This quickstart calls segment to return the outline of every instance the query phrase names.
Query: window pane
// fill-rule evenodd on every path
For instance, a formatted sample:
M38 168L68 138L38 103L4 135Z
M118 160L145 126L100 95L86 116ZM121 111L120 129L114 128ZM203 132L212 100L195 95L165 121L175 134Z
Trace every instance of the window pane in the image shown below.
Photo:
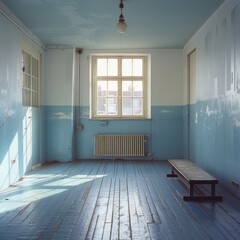
M118 82L116 81L108 81L108 96L111 97L117 97L118 95Z
M107 107L106 102L107 98L98 98L97 101L97 114L100 115L105 115L107 114L106 107Z
M107 81L98 81L97 84L97 96L100 97L105 97L107 93Z
M27 89L22 89L22 102L24 106L31 106L31 91Z
M143 115L143 99L141 98L134 98L133 101L133 115Z
M108 59L108 76L117 76L118 74L118 59Z
M122 115L132 115L132 98L123 98L122 101Z
M32 106L36 107L37 105L38 107L38 93L36 92L32 92Z
M26 88L32 89L31 88L31 76L26 76Z
M97 76L107 76L107 59L97 59Z
M28 81L27 83L28 76L25 74L23 74L23 85L22 85L25 89L27 87Z
M132 81L123 81L122 84L122 96L125 97L131 97L132 95Z
M37 91L38 91L38 82L37 81L38 79L33 77L32 80L32 90Z
M31 67L32 69L31 64L32 64L31 59L31 55L27 54L25 55L27 55L26 59L25 70L26 73L31 74Z
M34 58L32 58L32 76L37 77L38 76L37 73L37 60Z
M117 104L117 98L108 98L108 115L117 115L117 109L118 111Z
M143 69L142 67L143 63L142 59L133 59L133 76L142 76L143 74Z
M142 81L133 81L133 96L136 97L142 97L143 95L143 85Z
M132 59L122 59L122 76L132 76Z

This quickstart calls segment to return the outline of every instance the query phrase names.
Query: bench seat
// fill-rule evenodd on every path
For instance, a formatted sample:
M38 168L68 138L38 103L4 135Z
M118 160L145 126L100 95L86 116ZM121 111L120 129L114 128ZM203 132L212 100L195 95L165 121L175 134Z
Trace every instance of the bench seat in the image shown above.
M186 201L221 201L223 197L219 196L215 196L215 185L218 184L218 180L192 162L188 160L184 159L175 159L173 160L168 160L171 166L171 174L167 174L167 177L177 177L183 181L189 188L189 195L182 198ZM194 186L198 184L210 184L211 186L211 195L207 196L206 195L202 196L198 196L194 195Z

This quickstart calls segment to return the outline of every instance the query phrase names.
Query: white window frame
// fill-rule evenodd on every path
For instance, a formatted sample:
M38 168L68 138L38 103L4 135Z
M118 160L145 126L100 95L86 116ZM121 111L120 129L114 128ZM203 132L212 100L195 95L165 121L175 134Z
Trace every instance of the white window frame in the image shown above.
M90 118L98 120L99 119L114 120L123 119L150 119L151 112L150 93L151 86L150 85L150 54L91 54L90 57ZM117 115L97 115L97 81L103 79L107 79L112 80L118 80L118 106L119 110ZM142 79L143 83L143 115L122 115L122 89L121 84L123 80L135 80ZM111 58L118 59L118 76L114 77L111 76L107 77L97 77L97 58ZM134 59L143 59L143 77L125 76L121 76L122 60L127 58Z
M36 107L36 108L40 107L40 99L41 73L41 53L37 50L35 49L29 44L24 40L22 42L22 105L26 107ZM27 61L24 61L27 59L23 56L27 56L29 57Z

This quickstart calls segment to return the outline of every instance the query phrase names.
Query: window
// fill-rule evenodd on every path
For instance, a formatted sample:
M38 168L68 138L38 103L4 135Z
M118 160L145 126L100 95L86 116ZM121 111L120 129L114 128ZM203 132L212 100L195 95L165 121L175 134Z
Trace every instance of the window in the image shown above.
M135 118L148 118L148 100L147 96L148 80L147 65L148 67L148 56L92 56L92 103L91 110L92 118L128 119Z
M33 49L26 43L24 41L22 52L22 72L23 76L22 85L22 102L23 106L26 106L39 107L40 103L39 99L40 89L40 53Z

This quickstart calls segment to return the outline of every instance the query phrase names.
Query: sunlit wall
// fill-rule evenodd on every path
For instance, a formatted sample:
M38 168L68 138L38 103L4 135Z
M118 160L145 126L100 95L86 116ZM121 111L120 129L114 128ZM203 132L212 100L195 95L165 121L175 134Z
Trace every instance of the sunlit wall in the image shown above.
M22 39L24 39L41 51L41 49L35 44L21 31L2 14L0 14L0 96L0 190L1 190L15 183L28 171L35 165L42 161L40 152L44 152L44 150L41 146L41 121L41 108L28 108L22 106L22 49L21 47ZM1 9L4 9L4 5L0 2ZM17 19L14 20L19 23Z

